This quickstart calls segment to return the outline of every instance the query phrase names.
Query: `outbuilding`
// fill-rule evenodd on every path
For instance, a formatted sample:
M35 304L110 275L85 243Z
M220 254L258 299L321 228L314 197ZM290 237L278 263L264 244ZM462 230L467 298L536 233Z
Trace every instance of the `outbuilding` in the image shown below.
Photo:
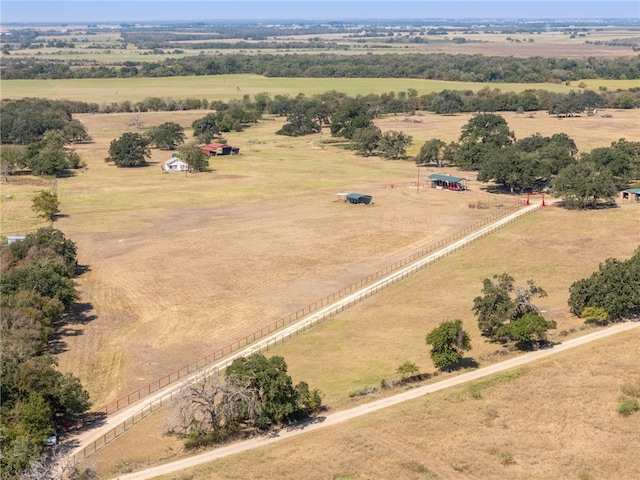
M444 174L432 174L428 176L431 180L431 187L433 188L450 190L457 191L462 191L468 189L467 184L467 179L452 176Z
M627 189L621 192L621 195L622 199L626 200L631 199L635 200L636 202L640 202L640 188L630 188L632 189Z
M211 143L201 148L201 149L205 154L209 156L228 155L235 155L239 154L240 149L227 144L217 143Z
M355 204L367 204L367 205L372 203L372 196L356 193L350 193L346 195L346 200L348 203Z

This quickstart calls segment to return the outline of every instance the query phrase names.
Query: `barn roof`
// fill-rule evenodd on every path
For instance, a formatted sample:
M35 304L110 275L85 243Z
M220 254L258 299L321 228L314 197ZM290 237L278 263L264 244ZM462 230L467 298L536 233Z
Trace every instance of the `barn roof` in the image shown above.
M428 177L433 180L437 180L449 182L454 183L458 183L466 179L460 177L456 177L448 175L442 174L432 174Z

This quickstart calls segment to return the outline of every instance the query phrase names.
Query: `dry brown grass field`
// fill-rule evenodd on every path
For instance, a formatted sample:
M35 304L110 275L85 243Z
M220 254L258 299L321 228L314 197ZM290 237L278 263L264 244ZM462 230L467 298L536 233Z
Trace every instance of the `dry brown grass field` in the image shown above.
M444 238L497 212L496 204L510 202L511 196L487 196L471 175L469 192L457 193L415 188L385 188L390 183L416 180L417 170L413 163L359 157L328 142L329 135L295 138L273 136L283 120L267 119L241 133L228 134L228 142L241 148L241 156L212 158L210 172L195 174L160 174L160 165L172 152L154 151L148 168L120 169L104 162L110 141L125 131L132 114L78 115L95 141L77 148L88 168L72 177L58 180L57 189L64 216L54 224L78 245L79 261L90 269L77 280L83 301L90 304L91 321L70 327L64 339L68 349L59 356L60 369L78 374L97 405L142 386L230 342L409 255L422 246ZM640 221L637 204L621 203L620 208L588 212L570 212L550 206L480 241L272 352L285 356L295 380L303 379L324 391L326 404L333 409L350 405L349 390L395 377L396 366L410 359L424 371L432 371L423 337L442 320L463 318L475 345L469 356L482 365L503 357L502 348L481 341L469 308L483 278L506 271L522 282L534 277L551 295L539 303L558 324L552 340L579 333L580 322L569 315L566 305L568 285L590 274L606 257L628 258L637 246ZM563 131L575 139L581 151L608 144L622 137L639 142L638 111L614 111L611 118L587 117L559 120L545 114L504 116L518 138L537 132L547 135ZM175 455L179 442L162 436L162 417L147 420L95 457L99 470L113 470L118 463L134 463ZM428 137L456 140L469 115L442 117L424 114L409 122L402 116L380 119L380 128L402 130L414 136L413 154ZM27 207L36 180L24 176L3 186L3 230L36 221ZM172 120L186 127L205 113L192 111L141 114L148 127ZM372 194L374 205L357 206L336 202L336 193L349 191ZM485 199L492 207L486 210L468 209L468 203ZM480 454L469 459L474 470L487 468ZM524 461L520 448L507 444L518 466ZM462 426L465 422L447 410L443 416ZM385 478L371 470L356 478ZM287 454L275 463L289 459L292 472L297 461ZM368 436L354 428L351 440ZM444 458L433 465L420 462L437 472ZM364 455L366 443L356 447ZM546 396L537 408L545 408Z
M480 196L482 187L472 179L470 191L462 194L415 188L385 189L388 183L416 180L417 169L411 163L357 157L314 136L295 139L273 135L280 121L266 121L241 133L229 135L228 141L242 148L240 156L211 159L212 172L197 174L161 174L159 163L170 156L170 152L153 151L150 168L120 169L104 162L109 142L127 129L126 124L133 114L80 115L95 141L77 149L89 167L74 177L57 181L63 217L55 224L78 244L80 262L91 270L77 280L84 300L92 305L95 320L74 328L76 335L67 336L68 351L59 356L61 368L76 372L86 384L97 405L142 386L214 350L405 257L422 246L444 238L494 213L496 209L470 210L467 204ZM427 124L405 123L403 117L381 120L382 129L411 127L417 146L436 132L453 139L468 116L450 117L423 116ZM144 113L147 127L172 119L188 127L203 112ZM337 192L356 191L373 195L375 204L367 208L335 202ZM552 123L568 127L572 123L544 117L521 120L533 133ZM617 113L601 122L619 121L618 129L602 130L602 146L624 135L623 123ZM25 198L21 184L4 184L6 193ZM601 215L609 218L618 211Z
M506 373L496 375L467 385L436 393L335 426L223 459L176 474L158 477L167 480L202 480L272 478L285 479L484 479L590 479L627 480L635 477L640 468L637 446L640 441L640 416L623 417L616 412L623 385L636 383L640 377L640 335L637 331L612 337ZM146 445L159 441L152 435L137 437L137 444L127 434L109 448L123 457L143 439ZM144 453L136 457L129 455L131 462L103 469L107 476L145 464L147 459ZM173 446L163 443L162 457L180 457ZM148 420L150 426L161 421L155 416Z

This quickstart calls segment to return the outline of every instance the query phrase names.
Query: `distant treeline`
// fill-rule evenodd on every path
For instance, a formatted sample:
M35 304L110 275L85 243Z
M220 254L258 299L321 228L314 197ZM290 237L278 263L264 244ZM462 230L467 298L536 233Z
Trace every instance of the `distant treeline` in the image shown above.
M591 57L583 59L544 58L540 57L520 58L498 56L435 54L383 54L345 55L320 53L316 54L256 54L202 55L180 58L168 58L160 62L130 61L110 66L82 60L73 61L5 58L0 71L2 79L57 79L80 78L160 77L232 74L255 74L270 77L350 78L408 78L450 81L525 83L563 82L584 79L640 79L640 55L616 58Z

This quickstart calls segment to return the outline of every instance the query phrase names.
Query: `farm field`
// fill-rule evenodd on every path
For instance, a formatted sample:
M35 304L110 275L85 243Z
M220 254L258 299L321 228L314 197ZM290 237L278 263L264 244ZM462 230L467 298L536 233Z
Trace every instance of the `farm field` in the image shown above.
M264 92L273 95L296 95L301 92L308 96L334 90L355 96L364 92L378 94L403 91L413 88L421 95L448 89L477 91L487 86L505 91L521 92L530 89L542 89L554 92L566 93L577 88L578 81L575 85L548 83L494 83L454 82L413 79L395 79L325 78L321 79L305 78L279 78L245 74L229 75L151 78L90 79L44 80L3 80L2 85L2 99L17 99L28 97L74 100L96 103L107 102L139 101L151 97L182 99L189 98L203 98L226 101L233 99L241 99L245 94L253 95ZM610 89L626 89L639 85L637 80L591 80L589 86L595 89L602 85Z
M635 447L640 440L638 416L624 418L615 411L620 401L622 385L634 385L640 375L638 361L640 334L636 331L622 334L507 372L466 385L435 393L345 423L261 448L232 456L175 474L159 477L165 480L187 478L194 480L248 478L319 479L372 479L395 478L420 479L528 479L571 478L624 480L633 477L640 467Z
M65 340L69 349L59 356L61 368L78 373L98 405L144 385L220 347L399 260L423 246L442 239L497 212L495 205L509 203L510 197L487 196L471 175L471 191L459 194L412 187L396 189L385 188L390 183L415 181L418 171L412 163L357 157L317 136L297 138L273 136L282 119L268 119L242 133L228 135L228 142L241 147L241 156L212 158L210 174L160 174L159 163L170 156L170 152L154 151L150 168L119 169L104 162L109 142L123 132L132 114L78 115L95 140L77 149L89 168L73 177L58 180L57 189L64 217L54 224L78 245L80 262L91 269L77 280L93 320L71 329ZM629 128L637 112L614 112L611 118L583 117L558 121L540 113L532 118L505 117L518 137L541 131L545 135L549 125L577 126L579 122L615 122L610 128L595 128L596 123L584 123L576 132L593 132L575 139L581 150L608 145L622 136L638 141L637 131ZM379 120L382 129L411 129L416 153L423 140L436 136L453 141L469 117L421 115L422 123L406 122L403 116ZM3 232L38 226L29 206L30 192L44 187L29 178L2 186L13 198L2 203ZM638 220L633 204L620 209L579 215L558 210L563 225L575 219L581 227L586 216L594 217L596 226L612 220L633 230ZM187 127L204 113L191 111L141 114L148 127L171 119ZM609 250L605 245L585 251L590 259L582 275L595 269L599 261L623 251L630 255L638 239L625 235L626 249ZM337 203L336 192L357 191L374 195L374 205L367 207ZM492 207L486 210L468 209L468 202L485 201ZM469 284L475 293L484 276ZM565 289L575 278L571 277L563 283ZM501 271L477 274L488 276Z
M89 168L56 183L63 215L55 224L78 245L79 260L90 269L77 280L88 315L87 323L70 326L63 339L67 349L58 356L61 370L77 373L97 406L140 387L220 347L403 258L427 244L438 241L497 212L499 204L511 202L512 196L488 196L469 173L446 168L446 172L470 177L470 192L456 193L411 187L387 188L390 183L414 182L417 172L413 163L360 157L331 143L329 135L296 138L273 136L283 119L268 118L242 132L227 135L228 143L241 147L241 156L212 158L211 172L196 174L161 174L159 166L172 152L153 151L150 168L120 169L104 162L110 141L125 131L133 114L77 115L95 140L77 149ZM620 208L590 212L569 212L550 206L450 257L272 352L285 356L295 381L302 379L324 391L326 404L333 409L352 405L348 391L396 377L395 368L407 359L416 362L423 371L432 371L423 335L441 321L462 317L475 345L469 356L482 365L505 357L500 348L481 341L470 312L470 302L479 292L483 278L507 271L521 282L534 277L551 295L539 303L558 324L552 340L579 334L580 322L567 313L568 285L592 272L606 257L628 258L639 244L636 236L611 233L639 231L640 219L635 203L620 203ZM536 132L546 135L565 131L584 152L622 138L639 142L637 111L610 111L612 117L580 117L558 120L541 112L531 115L505 114L505 118L518 139ZM94 457L99 469L118 470L118 465L171 457L181 450L178 441L162 436L163 418L154 416ZM413 117L393 116L378 120L380 128L405 131L414 136L413 155L427 138L456 139L470 115L441 117L421 113ZM2 203L3 231L37 225L29 207L30 191L48 187L50 183L28 177L1 186L13 199ZM204 111L141 113L147 127L173 120L188 128ZM356 191L373 195L374 204L367 207L336 202L336 192ZM487 201L487 210L468 209L469 202Z
M141 48L125 43L119 32L110 32L110 26L103 26L105 33L84 34L84 26L69 25L64 33L39 38L41 42L54 41L72 41L74 48L54 46L13 50L10 55L15 58L34 58L53 60L70 60L91 61L106 65L113 65L128 61L141 62L159 62L169 58L178 58L195 55L268 54L276 55L330 53L340 55L359 55L371 52L385 54L423 53L427 54L438 53L497 56L570 58L603 57L612 58L634 55L630 46L604 44L615 40L630 42L637 41L638 29L621 27L583 26L579 36L567 31L544 31L507 34L480 30L470 32L465 28L448 26L446 35L422 36L422 43L412 42L414 35L401 27L390 28L386 34L393 33L393 42L387 37L373 37L351 33L328 33L306 34L302 29L299 35L275 35L267 40L274 45L282 44L282 48L259 48L258 42L239 38L196 40L173 42L176 48L172 50L170 41L161 54L156 50ZM219 48L185 49L180 45L197 42L230 44L244 42L239 48ZM286 48L288 42L305 42L318 40L327 42L328 48ZM455 42L464 39L464 44ZM56 28L50 25L49 31Z

